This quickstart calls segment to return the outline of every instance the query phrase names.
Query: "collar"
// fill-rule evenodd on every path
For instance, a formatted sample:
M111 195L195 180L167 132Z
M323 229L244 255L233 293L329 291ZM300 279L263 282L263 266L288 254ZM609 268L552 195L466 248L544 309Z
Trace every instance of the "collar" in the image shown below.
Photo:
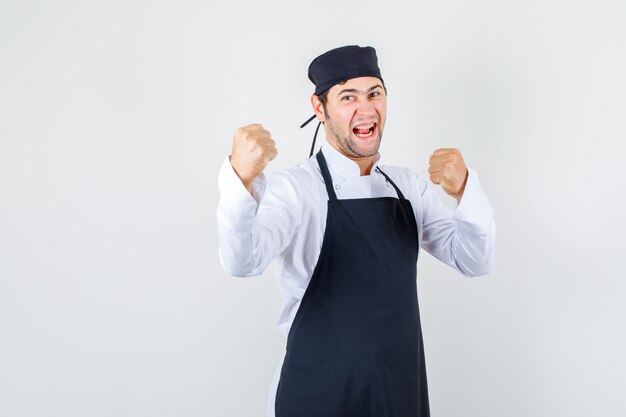
M321 148L328 165L330 171L338 178L344 180L360 177L360 169L358 164L344 155L337 150L325 140L322 144ZM381 156L379 152L375 158L370 174L375 171L380 162Z

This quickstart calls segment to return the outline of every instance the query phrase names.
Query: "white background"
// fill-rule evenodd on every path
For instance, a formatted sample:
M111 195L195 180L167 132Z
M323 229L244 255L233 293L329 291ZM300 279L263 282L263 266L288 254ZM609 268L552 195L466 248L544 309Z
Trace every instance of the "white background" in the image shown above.
M468 280L423 253L418 279L433 417L495 417L624 416L626 281L623 274L625 219L626 2L620 1L465 1L235 2L183 1L170 2L142 1L113 2L39 1L0 1L0 416L40 416L262 416L272 375L285 344L275 325L281 304L271 266L261 278L238 279L227 276L219 264L216 233L217 171L230 149L233 130L241 125L261 121L278 141L279 155L267 172L291 166L307 157L314 126L297 129L311 114L309 97L314 88L305 75L310 60L326 50L347 44L374 45L389 92L389 112L382 150L386 161L426 174L429 153L440 147L460 147L468 164L476 170L495 210L497 227L496 268L489 276Z

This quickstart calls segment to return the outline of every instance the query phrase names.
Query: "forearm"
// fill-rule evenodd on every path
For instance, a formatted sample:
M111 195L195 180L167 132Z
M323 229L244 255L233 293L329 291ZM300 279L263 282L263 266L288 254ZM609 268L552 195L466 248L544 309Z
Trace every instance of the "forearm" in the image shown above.
M217 222L219 238L219 252L222 265L229 274L242 277L260 275L276 255L287 245L299 223L299 215L301 215L299 196L284 176L277 176L270 187L263 173L252 183L252 194L250 194L240 180L227 159L223 163L218 179L220 195L217 212Z
M423 200L425 204L424 213L424 225L422 239L422 245L437 258L458 270L466 276L475 276L487 274L493 269L495 238L495 223L493 217L493 210L479 183L475 171L469 170L466 188L456 210L452 211L444 207L439 199L432 192L424 191Z

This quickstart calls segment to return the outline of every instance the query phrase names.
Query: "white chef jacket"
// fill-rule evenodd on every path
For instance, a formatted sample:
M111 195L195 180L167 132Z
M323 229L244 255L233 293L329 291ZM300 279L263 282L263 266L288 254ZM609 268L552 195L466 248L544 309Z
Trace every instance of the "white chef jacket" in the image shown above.
M279 331L286 337L312 275L320 253L325 229L328 196L316 158L314 156L297 166L266 176L262 173L252 184L252 195L248 192L231 166L229 156L225 159L219 173L218 181L220 196L217 213L220 261L229 274L240 277L261 275L271 261L275 260L277 282L283 301L283 308L278 320ZM359 166L324 141L322 148L338 199L397 197L396 191L375 168L379 166L393 181L411 203L417 224L420 247L467 276L476 276L488 273L492 269L495 237L495 227L492 208L480 186L476 173L470 167L463 197L455 210L446 207L425 180L407 168L381 164L380 154L371 169L371 175L361 176ZM268 398L268 416L274 416L274 403L277 385L283 361L277 367Z

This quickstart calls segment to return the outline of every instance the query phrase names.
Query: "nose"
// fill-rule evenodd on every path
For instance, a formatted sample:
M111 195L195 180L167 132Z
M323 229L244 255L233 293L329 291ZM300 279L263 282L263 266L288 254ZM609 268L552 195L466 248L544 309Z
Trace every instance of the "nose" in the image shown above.
M358 115L369 115L374 114L374 107L370 101L366 98L361 98L363 99L358 100L356 110Z

